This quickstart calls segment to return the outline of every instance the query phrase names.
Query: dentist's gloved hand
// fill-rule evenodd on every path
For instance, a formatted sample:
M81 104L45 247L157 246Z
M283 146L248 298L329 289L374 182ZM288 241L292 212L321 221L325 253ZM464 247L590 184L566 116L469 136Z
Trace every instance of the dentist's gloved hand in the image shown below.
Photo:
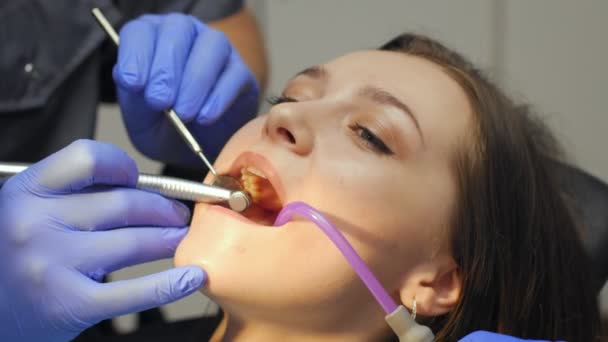
M188 148L161 111L173 108L195 136L208 158L214 158L234 132L255 116L258 104L259 88L255 77L223 33L208 26L191 16L181 14L145 15L126 24L120 32L118 60L112 72L117 85L119 102L130 138L138 149L151 158L170 163L201 167L202 163Z
M477 331L466 336L458 342L527 342L525 341L532 342L546 342L542 340L525 340L505 335L490 332L482 331Z
M172 256L176 246L185 234L189 213L186 208L159 195L134 189L138 175L134 161L114 145L82 140L74 143L8 180L0 190L0 341L67 341L101 320L158 306L182 298L203 285L205 274L200 268L192 266L177 268L136 279L103 284L97 281L104 275L127 266Z

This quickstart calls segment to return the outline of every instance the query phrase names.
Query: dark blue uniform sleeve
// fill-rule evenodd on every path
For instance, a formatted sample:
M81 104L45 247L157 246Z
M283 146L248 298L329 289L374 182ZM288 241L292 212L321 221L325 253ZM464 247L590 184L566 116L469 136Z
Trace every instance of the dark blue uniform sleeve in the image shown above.
M77 139L93 137L97 107L100 101L115 102L115 89L111 71L116 59L116 48L111 44L90 13L91 7L99 7L117 29L125 22L145 13L162 13L175 12L190 13L203 21L209 22L230 16L242 8L243 0L10 0L0 1L0 67L0 160L20 162L35 162L60 149Z
M227 17L239 11L243 6L243 0L194 0L189 13L205 22L213 21Z
M165 13L176 12L189 13L195 16L204 22L218 20L229 16L235 13L243 7L243 0L148 0L144 1L122 0L115 0L116 6L122 14L125 21L135 18L144 13Z

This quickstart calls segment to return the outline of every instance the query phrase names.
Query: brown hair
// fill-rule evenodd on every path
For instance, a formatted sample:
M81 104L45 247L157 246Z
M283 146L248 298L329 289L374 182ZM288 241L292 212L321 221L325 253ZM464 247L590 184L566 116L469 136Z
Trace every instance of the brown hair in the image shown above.
M435 41L419 35L403 34L383 45L380 50L400 52L426 59L438 65L463 88L475 113L473 134L468 139L454 161L459 191L448 238L462 281L461 296L457 305L446 315L433 318L426 323L435 331L437 340L454 341L476 330L487 330L525 338L577 341L591 341L598 338L599 332L598 308L588 263L577 233L575 221L557 185L552 165L560 156L558 145L544 125L534 118L526 107L517 105L510 100L463 57Z

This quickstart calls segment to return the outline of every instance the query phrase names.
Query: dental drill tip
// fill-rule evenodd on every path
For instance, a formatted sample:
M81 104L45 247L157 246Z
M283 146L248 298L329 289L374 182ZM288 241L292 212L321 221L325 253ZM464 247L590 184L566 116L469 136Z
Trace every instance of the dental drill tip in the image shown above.
M248 194L242 191L234 191L230 196L228 203L231 209L237 212L242 212L248 208L251 203L251 199Z
M202 151L198 151L197 154L202 160L208 168L213 175L217 177L217 173L216 171L208 160L205 156Z

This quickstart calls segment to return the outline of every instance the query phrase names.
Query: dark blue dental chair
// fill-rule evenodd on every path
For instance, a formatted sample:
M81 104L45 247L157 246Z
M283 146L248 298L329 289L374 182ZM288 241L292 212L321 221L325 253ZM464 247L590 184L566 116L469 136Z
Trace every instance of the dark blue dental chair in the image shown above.
M599 292L608 279L608 185L597 178L575 167L559 163L561 164L556 165L559 182L568 196L572 198L576 207L575 210L583 225L582 238L585 249L590 259L595 278L594 283L594 289Z

